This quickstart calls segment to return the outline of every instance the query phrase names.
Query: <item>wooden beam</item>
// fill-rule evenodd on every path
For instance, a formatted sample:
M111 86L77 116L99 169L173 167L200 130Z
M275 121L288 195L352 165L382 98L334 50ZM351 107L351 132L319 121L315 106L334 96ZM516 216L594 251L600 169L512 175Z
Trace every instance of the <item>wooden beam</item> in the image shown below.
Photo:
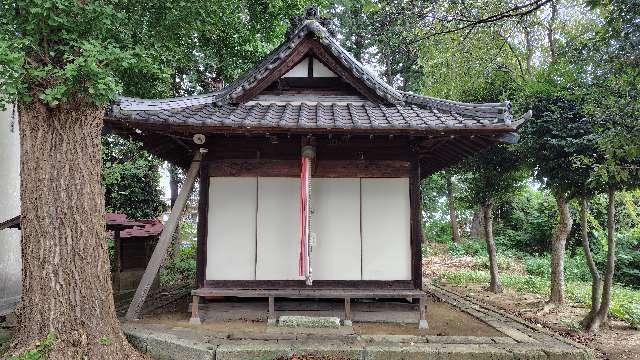
M143 306L153 282L165 257L180 216L184 208L199 170L202 157L202 152L198 151L194 156L185 180L170 214L169 218L165 225L158 242L135 293L132 301L130 304L125 317L128 320L135 320L140 318Z
M412 280L414 288L419 289L423 289L422 272L422 253L421 249L422 243L422 214L421 207L420 170L420 163L417 158L411 162L411 174L409 180L410 212L410 228L411 268Z
M196 287L204 287L205 277L206 260L207 242L208 228L209 186L210 182L209 167L209 163L202 160L200 169L199 188L198 213L197 237L196 272Z

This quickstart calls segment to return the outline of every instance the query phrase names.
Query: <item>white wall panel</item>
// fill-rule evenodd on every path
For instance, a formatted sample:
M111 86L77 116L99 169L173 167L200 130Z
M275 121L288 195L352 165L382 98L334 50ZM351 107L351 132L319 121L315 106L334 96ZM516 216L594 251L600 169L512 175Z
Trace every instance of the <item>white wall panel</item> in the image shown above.
M308 68L309 58L307 57L308 58L304 58L301 62L296 65L285 74L284 73L283 77L305 77L305 79L308 75Z
M363 280L411 280L410 222L409 185L408 178L362 178L362 236Z
M337 77L337 75L318 60L314 59L313 67L314 65L313 73L314 77Z
M295 280L302 279L298 275L299 239L300 235L299 214L299 178L271 177L267 178L258 178L258 182L257 251L256 280Z
M212 177L210 181L207 245L206 280L254 280L255 276L257 189L257 178L239 177Z
M313 178L312 183L312 206L313 210L311 231L317 234L317 242L312 254L312 261L313 279L318 280L361 280L360 204L360 178Z

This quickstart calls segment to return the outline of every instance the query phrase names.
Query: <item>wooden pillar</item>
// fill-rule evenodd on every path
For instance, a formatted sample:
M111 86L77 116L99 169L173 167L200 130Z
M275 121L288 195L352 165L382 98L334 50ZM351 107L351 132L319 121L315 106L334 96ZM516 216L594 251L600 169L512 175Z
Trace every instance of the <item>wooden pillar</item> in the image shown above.
M420 178L420 164L417 158L411 161L409 185L410 205L410 234L411 256L411 270L413 286L417 289L422 289L422 253L421 249L422 243L422 222Z
M192 302L191 313L192 311L191 317L189 323L193 325L200 325L202 322L199 313L199 300L200 302L199 296L195 295L192 298Z
M196 288L203 288L205 283L206 260L208 227L209 189L210 180L209 173L209 166L204 156L200 164L199 187L198 212L196 258Z
M427 330L428 328L428 323L426 317L426 299L424 296L419 298L419 329Z
M275 324L277 319L276 320L275 307L275 298L271 295L268 299L268 316L267 320L268 324Z
M349 297L345 297L344 302L345 300L345 318L343 324L345 326L352 326L352 321L351 304L351 300Z
M196 152L193 159L182 188L174 205L149 262L125 316L126 320L135 320L140 318L144 304L153 282L167 254L167 250L170 245L172 237L190 193L199 170L202 154L202 150Z

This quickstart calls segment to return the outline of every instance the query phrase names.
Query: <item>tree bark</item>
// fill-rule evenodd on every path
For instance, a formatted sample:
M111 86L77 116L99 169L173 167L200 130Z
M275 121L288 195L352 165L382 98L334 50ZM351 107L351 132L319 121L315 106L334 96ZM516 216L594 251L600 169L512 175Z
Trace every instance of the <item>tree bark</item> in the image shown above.
M525 46L527 57L527 73L530 77L532 73L533 58L534 54L532 34L528 24L525 27L524 31L525 37Z
M581 238L585 259L591 275L592 279L591 309L588 315L582 320L582 324L585 329L590 325L600 306L600 301L602 281L600 274L593 259L588 236L588 221L587 217L588 213L588 204L587 199L583 197L580 202L581 206L580 210L581 228Z
M549 24L547 30L547 38L549 47L550 59L550 63L554 63L556 58L555 34L555 24L557 16L558 10L557 5L555 1L551 1L551 15L549 20Z
M179 187L180 181L179 170L177 166L170 164L169 167L170 198L170 208L173 208L179 193ZM169 256L167 258L168 261L174 260L178 258L180 253L181 245L180 230L180 226L179 224L177 230L173 233L172 244Z
M470 233L470 237L485 240L484 231L484 207L481 207L474 212L471 225Z
M556 306L564 304L564 261L566 241L571 229L573 222L565 195L557 191L555 196L559 213L559 220L554 230L551 242L552 257L551 258L551 291L549 303Z
M451 176L447 176L446 181L447 192L448 208L449 212L450 224L452 235L452 241L455 243L460 243L460 237L459 226L458 224L455 203L452 180Z
M484 226L485 239L489 258L490 282L488 290L494 293L498 293L502 292L502 288L500 284L498 272L497 255L493 234L492 222L493 218L492 209L493 205L490 199L483 205Z
M100 134L103 122L104 108L71 100L53 109L36 100L29 104L20 106L21 189L22 265L22 300L17 310L18 323L11 352L22 352L52 332L57 339L49 354L49 359L144 359L129 345L122 332L115 312L109 267L104 220L104 200L101 184Z
M615 269L615 262L616 258L615 253L615 211L615 189L609 187L608 192L607 226L607 238L608 242L607 257L607 264L605 273L600 306L597 312L590 323L587 328L588 332L593 333L598 331L602 327L606 327L608 323L608 315L611 302L611 289L613 282L613 277Z

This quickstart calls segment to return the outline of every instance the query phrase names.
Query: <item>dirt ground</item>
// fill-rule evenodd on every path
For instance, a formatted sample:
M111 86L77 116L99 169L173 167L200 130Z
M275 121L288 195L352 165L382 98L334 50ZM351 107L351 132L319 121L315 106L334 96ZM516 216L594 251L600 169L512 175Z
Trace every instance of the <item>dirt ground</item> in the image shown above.
M429 330L419 330L416 324L386 323L361 323L355 322L353 326L354 333L360 335L386 334L391 335L427 335L450 336L505 336L488 325L445 303L438 301L431 300L427 303L429 326ZM159 308L144 316L142 323L157 324L178 327L191 327L195 330L218 332L226 332L230 334L239 333L263 333L267 330L266 321L248 321L244 320L218 321L208 320L197 326L189 326L188 321L190 315L187 311L190 299L185 297L166 306Z
M553 310L546 314L540 314L547 300L544 296L533 294L519 294L514 291L507 289L501 294L494 294L484 290L487 285L475 284L470 284L462 286L447 284L441 284L448 289L477 300L495 306L538 326L543 326L561 335L594 349L598 359L615 360L640 360L640 331L634 329L624 322L612 320L609 328L601 330L597 335L590 336L580 331L578 323L588 313L588 309L578 305L569 303L562 308ZM446 271L468 270L473 264L469 257L453 258L446 255L438 255L424 259L425 279L428 282L440 273ZM513 271L522 271L522 269L513 269Z

